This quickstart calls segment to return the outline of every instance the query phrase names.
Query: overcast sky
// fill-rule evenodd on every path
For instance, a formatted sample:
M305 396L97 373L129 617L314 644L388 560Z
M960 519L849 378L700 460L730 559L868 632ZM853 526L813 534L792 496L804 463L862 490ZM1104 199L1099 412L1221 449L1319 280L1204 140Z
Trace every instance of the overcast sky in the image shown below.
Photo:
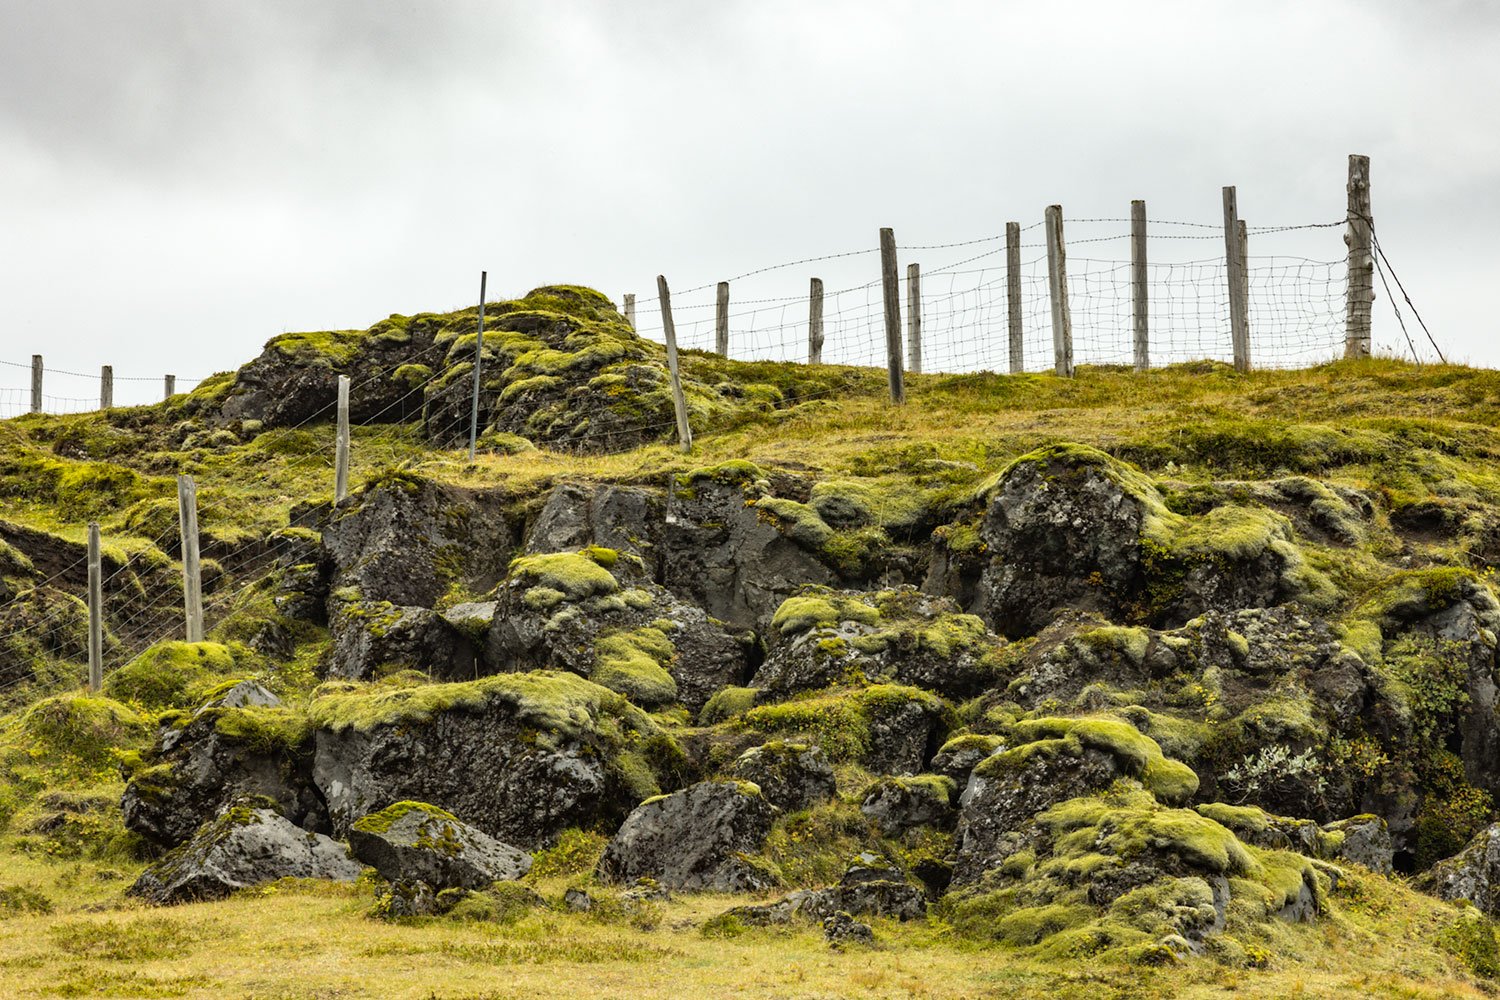
M1488 297L1500 262L1500 4L1454 0L1367 2L792 3L700 2L401 3L376 1L3 0L0 5L0 288L6 313L0 359L88 371L112 361L119 376L200 375L237 366L282 330L364 327L390 313L449 309L471 302L481 267L498 297L557 280L650 296L659 271L682 289L795 258L873 247L883 225L905 245L957 242L1000 233L1010 218L1030 225L1054 201L1077 218L1125 216L1130 198L1146 198L1152 218L1219 222L1221 184L1237 184L1241 214L1256 226L1342 219L1347 153L1372 156L1374 214L1390 259L1448 355L1492 366L1500 361ZM1285 249L1328 260L1343 254L1336 228ZM1377 342L1399 338L1384 292L1376 304ZM758 289L797 294L808 272L792 268ZM57 379L48 393L85 396L91 387ZM0 367L0 388L26 385L25 371Z

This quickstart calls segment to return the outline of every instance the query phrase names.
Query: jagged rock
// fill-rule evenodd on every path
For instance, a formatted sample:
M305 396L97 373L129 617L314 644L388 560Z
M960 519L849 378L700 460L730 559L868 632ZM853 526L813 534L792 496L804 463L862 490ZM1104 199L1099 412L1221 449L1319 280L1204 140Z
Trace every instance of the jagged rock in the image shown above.
M747 504L760 494L746 492L746 484L731 475L710 474L692 478L669 493L662 547L662 580L667 587L710 614L737 627L763 630L776 608L805 584L832 584L835 575L813 555L762 517L757 508Z
M1357 863L1379 873L1389 875L1393 869L1393 842L1386 822L1380 816L1362 815L1325 825L1324 830L1330 833L1342 835L1331 853L1334 859Z
M401 802L361 818L350 827L348 839L353 856L393 882L423 882L435 889L458 888L479 889L498 881L520 879L531 868L531 856L460 821L450 813L424 803Z
M441 912L442 907L439 901L439 893L432 885L420 880L401 880L392 882L378 895L372 912L375 916L389 920L435 916Z
M327 676L355 680L365 680L403 669L412 669L444 678L470 678L476 674L476 652L474 644L449 624L445 617L424 607L398 607L385 602L353 601L331 601L330 606L330 629L334 643Z
M148 868L130 888L129 894L159 905L225 898L237 889L285 878L317 878L351 881L359 876L362 866L349 858L346 848L325 836L300 829L272 810L238 803L207 824L188 841Z
M126 827L159 846L172 847L182 842L235 800L246 795L263 797L292 822L309 830L326 831L329 825L323 802L313 785L310 755L303 744L285 742L280 736L285 711L274 706L255 707L257 701L274 695L243 684L230 691L241 690L245 705L220 705L204 708L184 723L169 724L161 730L155 750L147 757L152 765L135 773L124 790L121 806Z
M245 680L237 683L206 703L203 708L207 709L218 708L273 708L281 705L280 698L260 684L251 680Z
M454 631L468 640L477 649L482 647L492 626L498 605L497 601L462 602L440 612L441 617Z
M577 551L548 553L517 559L507 581L498 591L498 604L486 644L486 660L493 668L509 670L539 668L571 670L650 708L678 702L697 712L718 689L743 682L746 672L747 637L733 634L698 608L680 601L662 586L636 578L640 567L628 571L620 567L639 561L611 549L593 547Z
M564 905L572 912L587 912L593 910L594 902L589 893L581 889L570 887L564 892Z
M977 616L962 613L954 602L906 587L872 593L843 592L813 586L780 604L771 622L770 648L765 662L757 672L752 685L780 694L823 688L855 675L872 682L890 682L923 687L953 698L967 698L995 683L1003 640L989 632Z
M958 796L952 779L939 775L925 775L917 777L884 777L866 790L860 807L863 814L876 823L884 836L898 837L910 830L925 826L941 828L951 827L956 815L952 801Z
M538 554L575 551L591 546L601 546L635 558L620 564L622 571L647 579L655 579L659 563L658 552L664 517L664 500L659 492L640 488L607 484L590 485L566 483L553 488L527 535L523 550L528 554Z
M784 812L793 812L811 807L832 798L836 793L836 781L832 766L820 748L806 744L772 741L745 751L727 769L728 776L756 784L769 802Z
M776 811L753 784L733 781L705 781L678 792L642 803L626 820L607 847L597 869L601 878L624 883L646 875L675 890L752 891L767 888L775 881L744 856L759 849L770 830Z
M615 694L570 673L540 673L497 675L466 684L432 685L416 689L432 705L407 712L401 700L382 700L381 694L335 696L322 714L313 706L321 724L315 734L314 781L325 797L333 830L342 835L360 817L402 800L426 802L447 810L491 836L529 850L548 845L566 827L594 827L618 823L636 800L620 760L626 741L653 741L657 755L673 746L647 716ZM353 723L340 714L341 699L347 699ZM660 762L647 757L642 766L647 770Z
M965 734L947 741L933 757L929 767L932 772L948 777L953 781L960 794L967 787L972 770L982 761L1005 747L1004 738L990 734Z
M1491 917L1500 917L1500 822L1483 828L1458 855L1439 862L1417 878L1415 887L1439 898L1451 901L1466 900Z
M869 925L855 921L849 913L839 912L826 917L822 922L825 938L836 948L852 944L859 945L873 944L873 932Z

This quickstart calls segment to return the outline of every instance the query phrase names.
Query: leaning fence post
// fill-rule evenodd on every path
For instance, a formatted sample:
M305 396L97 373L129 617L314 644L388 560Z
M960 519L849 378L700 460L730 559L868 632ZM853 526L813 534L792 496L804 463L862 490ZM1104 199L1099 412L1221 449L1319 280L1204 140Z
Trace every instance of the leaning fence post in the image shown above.
M1250 371L1249 338L1244 263L1242 259L1244 250L1239 237L1236 188L1232 186L1224 186L1222 192L1226 250L1226 261L1234 366L1241 373Z
M1052 205L1045 210L1049 280L1054 346L1055 374L1065 377L1072 377L1074 373L1071 321L1068 299L1065 246L1060 205Z
M338 380L336 450L335 477L335 504L341 503L347 495L350 449L349 392L350 381L347 375L339 375Z
M97 522L91 522L88 527L88 588L89 634L88 645L89 667L89 692L98 692L102 686L103 667L102 663L103 637L102 614L102 576L100 536L100 529Z
M1006 222L1006 240L1009 371L1014 374L1024 372L1023 329L1021 291L1020 224L1016 222Z
M1132 278L1132 307L1134 363L1137 372L1149 370L1149 322L1146 205L1143 200L1132 200L1131 205L1131 256Z
M669 287L664 276L659 275L657 281L667 356L680 448L684 453L692 449L692 436L684 393L681 386L675 328L671 311Z
M905 400L900 313L898 267L894 235L892 228L880 228L880 242L885 326L887 343L889 390L892 403L901 405Z
M821 278L813 277L810 281L809 312L809 331L808 364L818 364L822 363L822 350L824 342L824 284Z
M176 382L176 375L168 374L164 376L164 399L170 399L176 392L175 386Z
M43 355L37 354L32 356L31 377L31 413L40 413L43 409Z
M482 271L478 313L476 345L474 363L474 374L471 403L471 426L469 438L468 460L471 465L474 461L476 448L484 330L487 271Z
M636 297L634 293L625 293L623 296L625 320L632 330L636 330L635 313Z
M729 282L719 282L717 286L716 299L715 339L716 353L727 358L729 354L729 330L728 326Z
M179 515L184 591L185 632L187 641L200 643L203 639L203 622L196 495L196 486L191 476L178 475Z
M100 386L100 409L110 409L113 405L113 374L111 365L105 365L101 367Z
M1348 248L1345 358L1369 357L1371 350L1371 310L1375 294L1373 284L1372 230L1369 157L1352 153L1348 158L1347 202L1347 228L1344 238Z
M907 367L913 373L920 374L922 370L922 314L920 284L920 266L916 263L908 264L907 275Z

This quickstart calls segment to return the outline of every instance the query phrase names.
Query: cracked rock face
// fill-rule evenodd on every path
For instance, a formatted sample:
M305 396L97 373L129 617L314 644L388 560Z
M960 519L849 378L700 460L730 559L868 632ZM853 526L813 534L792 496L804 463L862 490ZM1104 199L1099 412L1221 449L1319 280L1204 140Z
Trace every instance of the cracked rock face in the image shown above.
M598 875L611 882L624 883L648 876L672 890L753 891L770 887L775 880L748 862L744 855L760 850L777 812L754 785L733 781L706 781L681 791L643 803L629 816L609 844L599 864Z
M497 881L510 881L524 876L531 868L532 856L481 832L446 811L422 803L402 802L357 820L349 830L350 851L356 859L372 867L390 882L422 882L437 890L449 888L481 889Z

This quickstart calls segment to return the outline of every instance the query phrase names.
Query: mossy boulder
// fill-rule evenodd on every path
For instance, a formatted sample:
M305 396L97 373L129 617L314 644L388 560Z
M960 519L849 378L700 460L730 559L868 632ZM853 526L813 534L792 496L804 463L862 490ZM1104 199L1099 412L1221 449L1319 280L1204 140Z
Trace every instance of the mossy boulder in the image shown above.
M1467 901L1491 918L1500 917L1500 822L1484 827L1457 855L1441 861L1417 878L1416 887L1439 898L1452 901Z
M665 497L660 491L608 483L599 484L563 483L553 488L527 530L523 548L526 555L576 551L595 546L615 551L626 557L611 567L628 578L655 579L659 565L659 552L665 516Z
M628 882L651 877L670 889L726 892L763 890L775 884L775 875L753 860L771 829L776 810L753 783L738 781L705 781L675 793L644 802L633 811L610 842L598 866L597 875L609 882Z
M391 882L423 882L437 890L452 888L483 889L495 882L519 879L531 869L531 856L466 824L445 810L419 802L402 801L360 818L349 827L348 840L352 855Z
M683 759L675 743L645 714L620 695L568 672L541 671L493 676L466 683L423 684L412 687L381 685L331 692L315 700L309 709L315 735L314 781L326 799L334 831L344 834L358 818L404 800L431 803L495 838L529 850L549 845L566 828L612 829L635 803L675 781Z
M912 777L885 777L865 789L861 798L860 811L875 823L884 836L898 837L912 830L924 827L951 829L956 819L957 786L952 779L942 775L929 774Z
M479 653L475 643L442 615L426 607L401 607L385 601L343 600L336 596L329 601L329 628L333 640L326 676L351 680L367 680L405 670L416 670L442 678L473 678Z
M157 906L221 899L240 889L286 878L326 879L350 882L363 871L343 846L325 836L300 829L272 809L261 807L253 800L238 801L204 826L189 840L146 869L127 893Z
M219 643L208 642L192 643L170 641L157 644L106 676L104 692L111 697L152 709L197 707L208 692L235 671L236 661L229 648Z
M780 740L772 740L743 752L725 771L729 777L755 784L769 802L784 812L794 812L812 807L833 798L837 790L835 773L827 757L820 748L806 744Z
M834 762L857 762L876 774L915 774L922 771L954 724L953 711L940 697L916 688L894 685L874 685L855 689L834 689L811 693L779 703L757 705L729 723L731 728L815 744Z

